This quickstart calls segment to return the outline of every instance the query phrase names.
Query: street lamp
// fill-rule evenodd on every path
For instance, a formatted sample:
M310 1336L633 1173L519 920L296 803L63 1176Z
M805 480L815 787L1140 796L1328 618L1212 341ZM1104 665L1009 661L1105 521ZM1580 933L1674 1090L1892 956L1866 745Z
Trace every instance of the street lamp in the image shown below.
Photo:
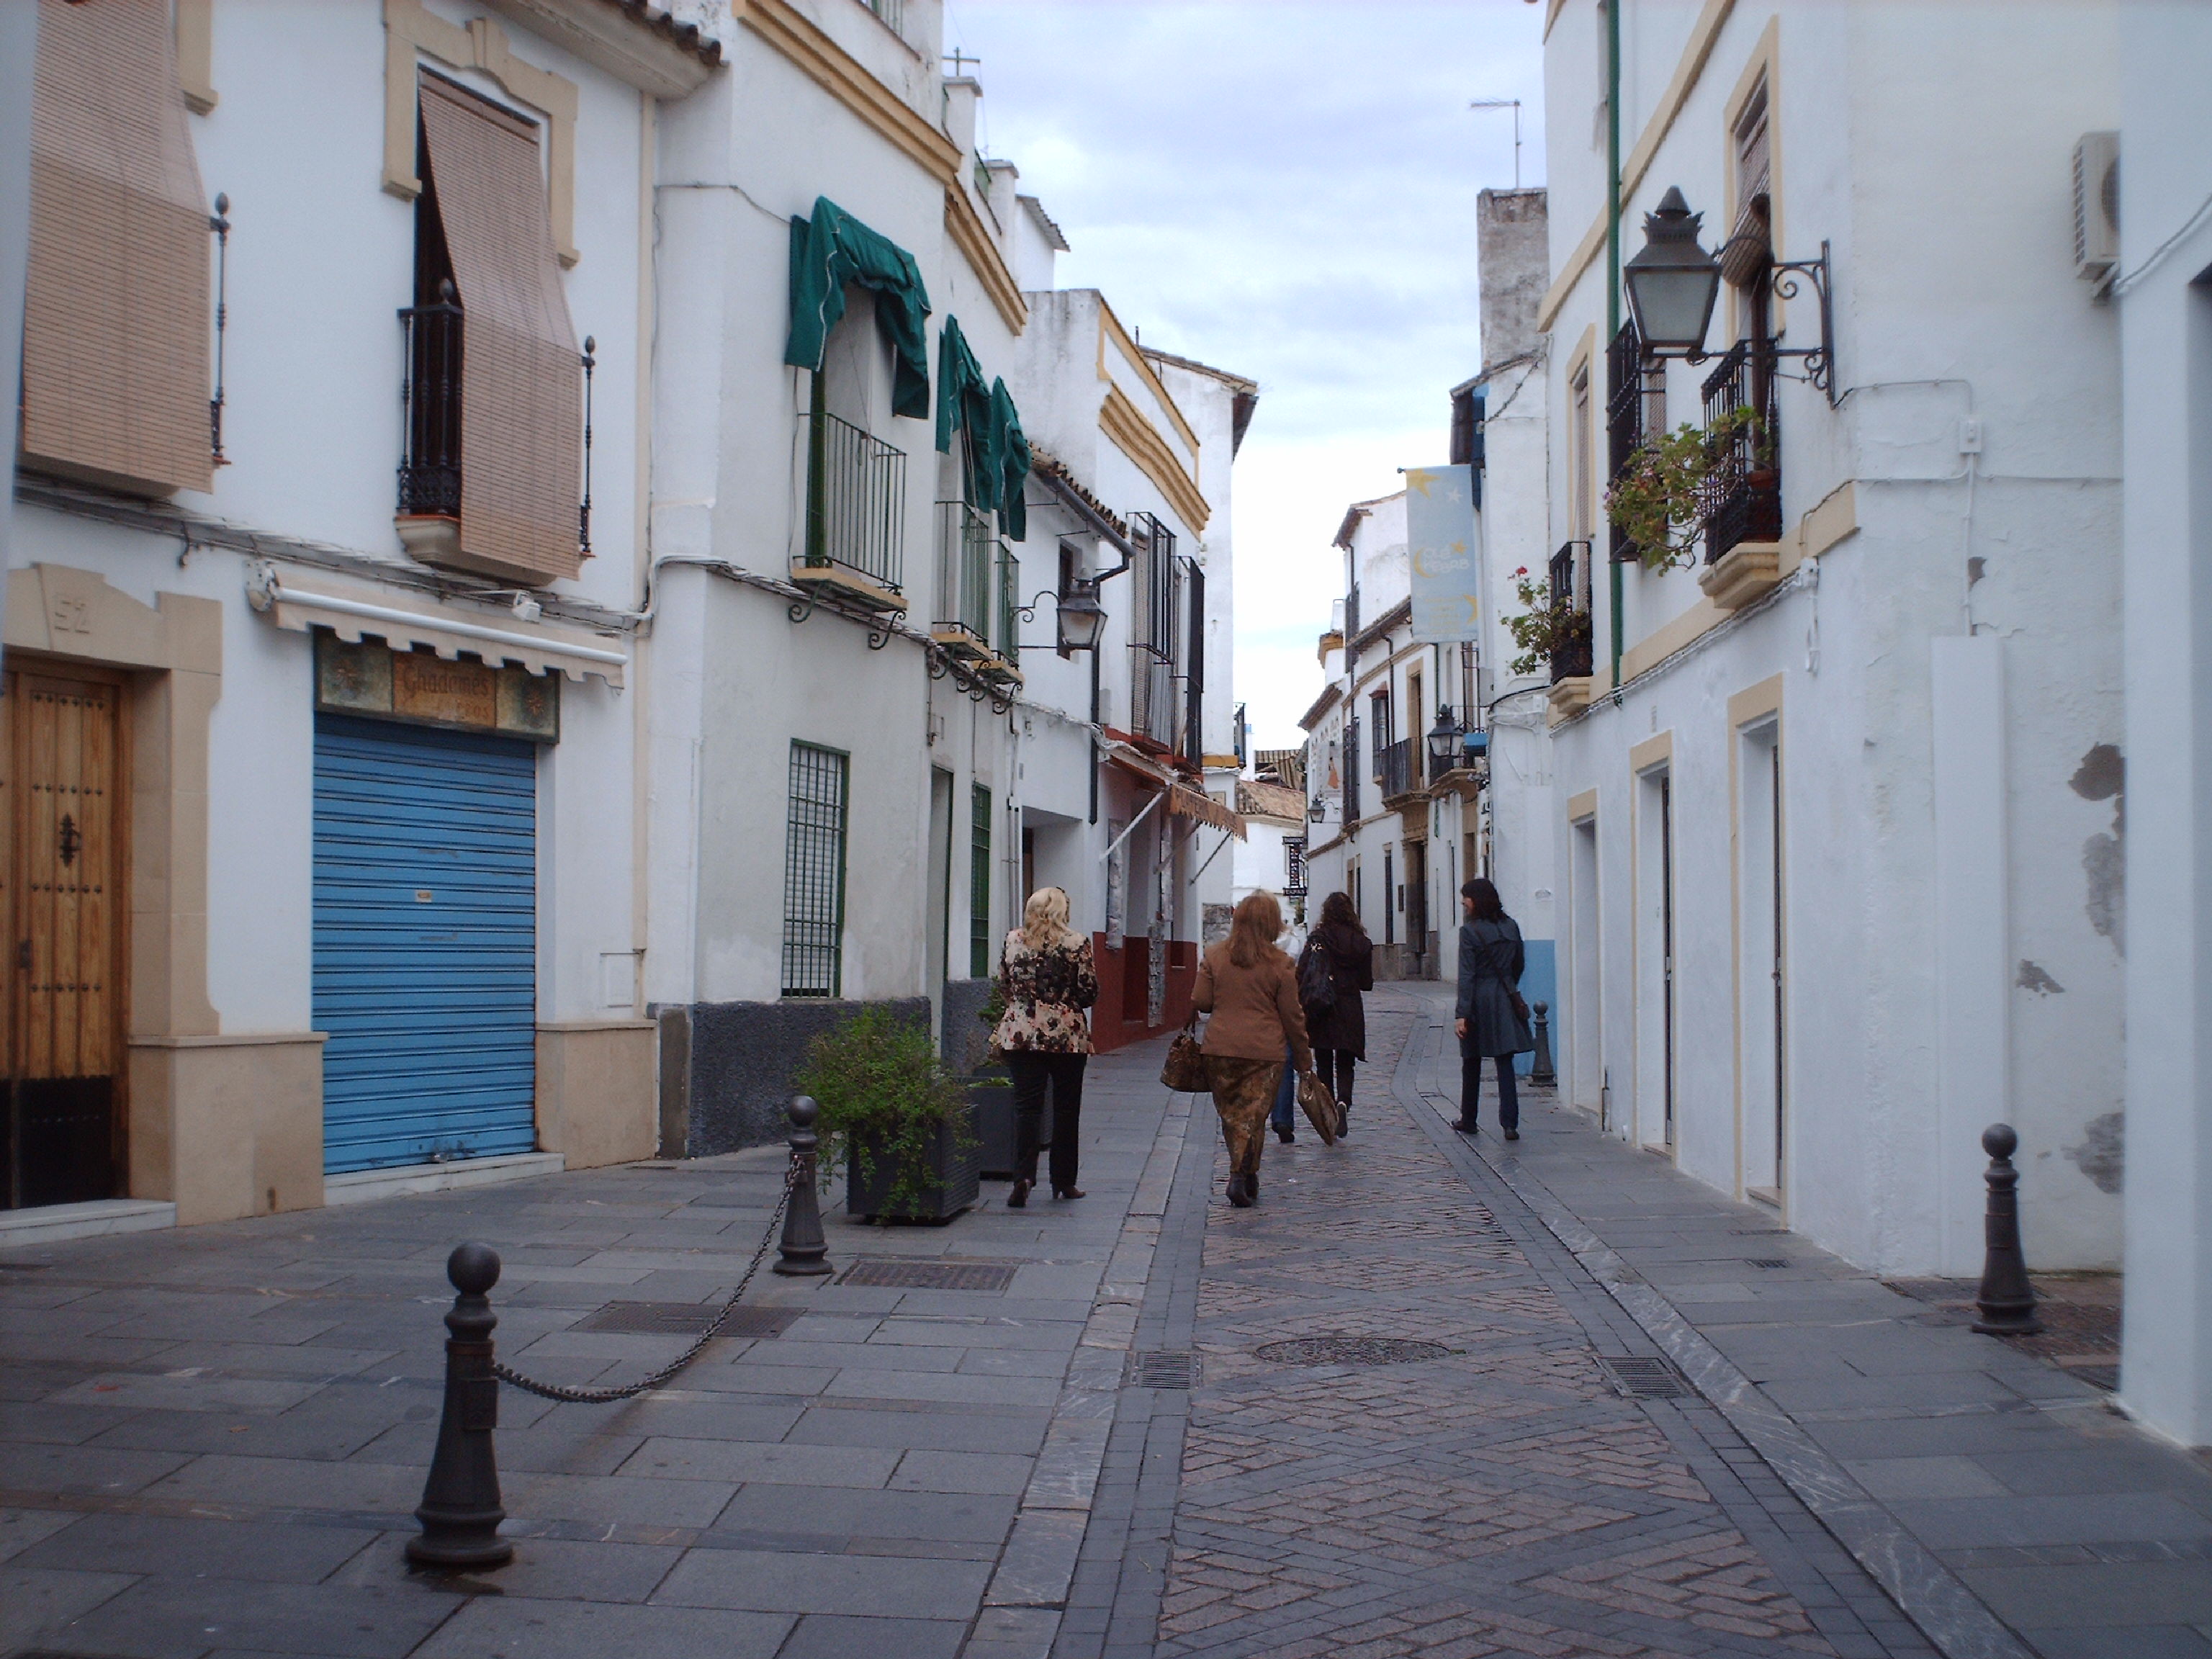
M1645 244L1627 264L1622 274L1638 337L1646 351L1658 356L1678 356L1695 359L1703 355L1706 332L1722 279L1721 261L1704 249L1697 239L1702 216L1691 211L1679 188L1669 187L1656 210L1644 217Z
M1095 583L1082 583L1057 596L1057 645L1073 650L1096 651L1103 634L1107 615L1097 599ZM1055 594L1055 590L1042 590L1026 607L1018 607L1015 612L1024 623L1035 622L1037 609L1044 599ZM1022 649L1047 647L1038 645L1017 647Z
M1431 776L1437 776L1452 769L1461 746L1463 734L1455 718L1450 705L1439 705L1436 724L1426 735L1425 744L1431 765Z

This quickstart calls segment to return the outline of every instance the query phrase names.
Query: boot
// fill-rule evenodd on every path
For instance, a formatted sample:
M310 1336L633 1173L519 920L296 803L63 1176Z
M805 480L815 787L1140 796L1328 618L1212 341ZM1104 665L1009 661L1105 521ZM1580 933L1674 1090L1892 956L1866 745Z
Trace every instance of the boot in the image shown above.
M1249 1178L1240 1173L1232 1172L1228 1178L1227 1197L1231 1206L1237 1207L1249 1207L1254 1200L1248 1194L1247 1183Z

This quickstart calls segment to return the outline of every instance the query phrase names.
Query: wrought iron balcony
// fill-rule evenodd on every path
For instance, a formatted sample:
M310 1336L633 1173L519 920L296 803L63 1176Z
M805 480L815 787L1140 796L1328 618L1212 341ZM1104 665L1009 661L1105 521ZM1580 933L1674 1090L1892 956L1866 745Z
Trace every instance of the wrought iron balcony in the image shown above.
M1171 751L1176 746L1176 696L1173 664L1144 646L1129 647L1131 730L1133 734Z
M979 656L992 647L993 590L999 544L988 517L963 501L939 501L936 576L932 633L939 642L961 655Z
M404 338L405 374L402 384L404 452L398 470L398 514L403 517L459 517L461 507L463 312L449 281L437 302L400 311Z
M1552 683L1592 674L1591 579L1591 552L1589 542L1576 540L1565 543L1551 558L1548 572L1548 591L1555 605L1564 598L1568 609L1563 634L1555 637L1548 657Z
M1707 564L1716 562L1741 542L1778 542L1783 533L1778 415L1773 341L1766 339L1741 340L1724 355L1702 386L1704 421L1709 431L1741 410L1750 410L1755 418L1749 428L1728 435L1720 461L1700 491L1699 516L1705 539Z
M1400 798L1418 794L1423 790L1423 744L1419 738L1408 738L1383 747L1377 757L1377 771L1384 806L1392 806Z
M908 456L863 430L817 407L810 415L808 488L804 560L793 572L797 580L830 580L862 600L890 609L901 609Z

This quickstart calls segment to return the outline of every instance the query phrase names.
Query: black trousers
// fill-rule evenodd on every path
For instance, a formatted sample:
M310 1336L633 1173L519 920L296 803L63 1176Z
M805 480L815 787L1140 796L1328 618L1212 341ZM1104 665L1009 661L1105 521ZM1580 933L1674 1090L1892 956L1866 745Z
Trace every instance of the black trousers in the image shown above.
M1503 1128L1517 1129L1519 1115L1514 1054L1495 1055L1499 1126ZM1484 1056L1468 1053L1463 1049L1460 1123L1470 1127L1477 1121L1477 1106Z
M1077 1182L1080 1105L1087 1055L1018 1052L1009 1053L1006 1060L1013 1085L1016 1132L1016 1173L1018 1179L1035 1182L1038 1162L1041 1117L1048 1082L1051 1086L1054 1126L1048 1166L1051 1188L1056 1191L1073 1188Z
M1352 1097L1355 1057L1350 1049L1317 1049L1313 1052L1317 1076L1340 1103L1348 1106Z

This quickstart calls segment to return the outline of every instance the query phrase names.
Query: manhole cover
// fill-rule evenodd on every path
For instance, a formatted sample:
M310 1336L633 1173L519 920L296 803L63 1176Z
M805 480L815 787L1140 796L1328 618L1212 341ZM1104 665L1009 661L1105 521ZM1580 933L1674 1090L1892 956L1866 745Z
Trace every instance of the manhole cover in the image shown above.
M710 1304L629 1302L607 1304L571 1328L585 1332L696 1336L713 1316L714 1308ZM726 1337L763 1338L778 1336L802 1316L804 1310L797 1308L742 1305L733 1310L722 1326L720 1334Z
M1273 1363L1293 1365L1346 1364L1380 1365L1414 1363L1447 1357L1455 1352L1440 1344L1423 1340L1370 1337L1333 1336L1290 1340L1265 1344L1254 1351L1258 1358Z
M1641 1356L1598 1356L1598 1361L1619 1391L1632 1399L1668 1400L1690 1397L1692 1392L1683 1375L1665 1358Z
M1197 1373L1196 1356L1188 1352L1158 1352L1130 1355L1125 1370L1125 1382L1131 1386L1164 1389L1188 1389L1195 1386Z
M862 1258L844 1273L838 1283L851 1285L989 1292L1003 1292L1010 1286L1019 1264L972 1261L946 1261L886 1258Z
M1791 1264L1788 1260L1780 1258L1746 1258L1747 1264L1758 1268L1770 1270L1788 1268Z

